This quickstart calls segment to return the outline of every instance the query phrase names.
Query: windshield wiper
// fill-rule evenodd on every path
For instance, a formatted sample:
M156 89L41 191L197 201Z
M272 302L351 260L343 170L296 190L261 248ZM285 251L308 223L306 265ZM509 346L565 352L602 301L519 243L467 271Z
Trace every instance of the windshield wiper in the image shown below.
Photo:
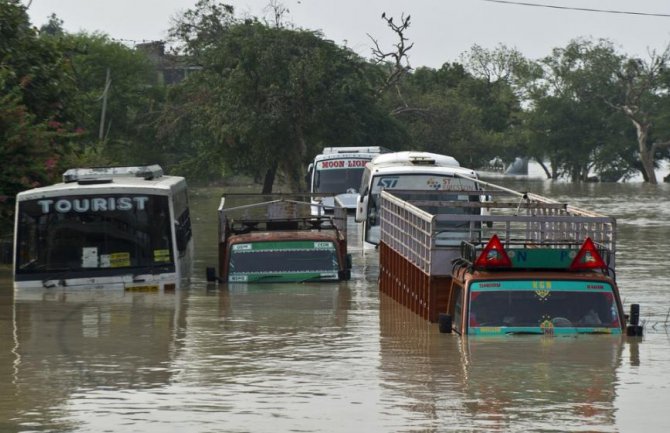
M607 329L609 330L600 330L596 329L588 330L582 330L578 329L577 332L579 334L606 334L610 335L612 334L611 329L610 331L608 327Z
M314 275L316 276L308 277L297 282L301 283L313 281L336 281L339 279L333 277L332 275L328 276L318 275Z
M545 335L544 331L540 330L519 330L517 331L506 331L505 334L508 335Z
M268 279L277 278L281 277L281 274L265 274L267 275L263 275L259 276L253 280L248 282L252 283L257 282Z

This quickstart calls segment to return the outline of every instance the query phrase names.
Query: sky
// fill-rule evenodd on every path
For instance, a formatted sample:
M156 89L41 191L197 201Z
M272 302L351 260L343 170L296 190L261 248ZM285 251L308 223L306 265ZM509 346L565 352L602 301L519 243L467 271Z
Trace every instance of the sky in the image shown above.
M462 54L477 45L489 50L504 45L518 50L528 59L538 59L551 54L551 49L564 47L575 38L609 39L621 53L646 59L651 51L662 52L670 43L670 0L522 0L516 1L494 0L278 0L289 11L285 20L296 27L319 31L328 39L353 50L365 58L372 58L373 38L385 52L393 51L397 37L381 18L382 13L395 18L397 23L403 15L411 17L406 36L414 45L408 53L410 65L415 68L423 66L438 68L448 62L459 62ZM27 7L32 23L38 27L46 22L49 15L53 12L64 22L63 26L67 32L102 32L131 46L146 41L165 40L173 19L182 12L195 6L197 0L21 0ZM269 17L268 0L224 0L221 2L233 5L237 16ZM606 10L611 12L572 10L567 8Z

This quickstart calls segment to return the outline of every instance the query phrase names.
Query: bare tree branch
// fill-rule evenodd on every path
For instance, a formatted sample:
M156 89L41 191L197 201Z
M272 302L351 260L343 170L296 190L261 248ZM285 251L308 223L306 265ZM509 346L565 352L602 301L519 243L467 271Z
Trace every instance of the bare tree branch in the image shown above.
M403 77L413 69L409 63L409 59L407 54L414 44L408 44L408 38L404 35L410 24L410 14L406 18L403 13L401 16L401 24L397 24L393 22L393 17L388 17L384 11L381 17L398 37L399 41L394 46L396 50L386 52L380 46L377 40L368 34L374 45L372 51L375 63L382 63L386 62L390 59L393 66L393 69L380 89L378 93L382 93L392 86L396 86Z

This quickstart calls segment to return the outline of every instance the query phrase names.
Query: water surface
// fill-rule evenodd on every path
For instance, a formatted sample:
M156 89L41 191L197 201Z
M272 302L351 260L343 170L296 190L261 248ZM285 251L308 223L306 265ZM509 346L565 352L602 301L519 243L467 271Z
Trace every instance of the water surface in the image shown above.
M174 294L128 293L80 290L75 292L40 290L13 294L9 269L0 269L0 432L56 431L61 432L389 432L412 431L664 432L670 430L670 375L669 292L670 185L600 184L575 185L516 181L509 186L535 192L618 218L617 277L626 305L640 303L647 334L640 342L613 336L464 338L444 334L377 291L377 252L361 249L355 223L349 225L354 266L352 281L333 284L243 285L215 286L205 283L205 268L216 262L216 210L220 190L200 189L191 192L196 252L190 285Z

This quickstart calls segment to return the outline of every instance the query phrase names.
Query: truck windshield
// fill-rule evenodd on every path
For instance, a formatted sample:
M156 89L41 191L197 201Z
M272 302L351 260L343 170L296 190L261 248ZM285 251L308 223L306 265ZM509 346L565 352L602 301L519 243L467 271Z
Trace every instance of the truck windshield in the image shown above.
M229 282L262 282L338 280L339 261L334 242L312 241L278 241L276 242L263 242L243 243L231 245L228 278Z
M168 204L168 197L146 194L97 194L64 196L23 201L19 203L17 232L16 267L16 279L31 279L38 275L47 279L50 273L67 273L67 277L95 273L114 274L129 268L160 268L168 271L174 267L172 248L172 226Z
M486 281L472 283L470 292L468 322L469 334L547 333L571 333L588 332L621 333L621 324L614 293L610 284L601 282L583 281L540 281L523 280L519 281Z
M477 184L473 181L448 175L437 175L409 173L403 174L376 176L372 179L372 186L367 210L368 216L366 227L365 240L370 243L376 244L380 243L380 229L379 206L381 190L393 190L416 191L415 194L403 193L402 198L407 201L427 198L420 193L427 191L445 191L445 195L433 196L432 200L455 201L470 201L473 197L478 199L479 195L455 194L448 194L448 191L478 191ZM461 240L468 239L462 233L463 227L468 227L468 222L454 223L450 226L438 227L443 233L441 239L445 245L460 245ZM457 214L461 213L476 214L480 213L479 208L452 208L448 209L442 208L421 206L424 210L434 213L444 213ZM449 238L453 238L453 242L449 242Z
M314 177L313 192L335 194L348 193L357 193L360 185L365 165L370 159L350 158L335 159L320 161L316 164L316 169Z

